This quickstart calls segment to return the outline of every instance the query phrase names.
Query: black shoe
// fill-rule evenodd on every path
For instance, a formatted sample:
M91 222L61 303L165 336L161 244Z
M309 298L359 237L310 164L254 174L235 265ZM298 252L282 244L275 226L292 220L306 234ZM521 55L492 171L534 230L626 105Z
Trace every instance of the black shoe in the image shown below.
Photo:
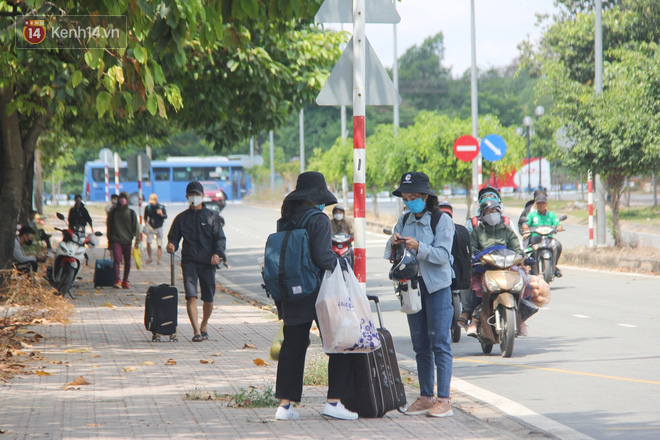
M558 268L556 268L554 273L555 277L560 278L563 276L563 275L560 269Z

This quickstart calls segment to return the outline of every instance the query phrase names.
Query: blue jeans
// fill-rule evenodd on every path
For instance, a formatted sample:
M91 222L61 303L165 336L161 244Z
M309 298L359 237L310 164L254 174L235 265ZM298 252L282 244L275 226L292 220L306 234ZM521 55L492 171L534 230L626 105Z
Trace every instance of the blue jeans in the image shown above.
M443 398L449 398L453 359L452 355L450 335L450 328L453 315L453 310L451 296L451 290L449 286L432 293L429 293L424 283L420 279L420 287L422 294L422 310L415 314L407 315L413 348L415 352L421 395L430 397L434 396L434 363L437 370L437 396Z

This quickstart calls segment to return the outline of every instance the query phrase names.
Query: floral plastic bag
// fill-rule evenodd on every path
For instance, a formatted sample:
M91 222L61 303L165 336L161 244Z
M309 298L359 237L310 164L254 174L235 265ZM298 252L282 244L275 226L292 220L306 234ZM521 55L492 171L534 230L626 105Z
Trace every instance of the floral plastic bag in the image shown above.
M332 272L326 271L323 276L319 293L316 303L316 310L325 353L341 353L370 352L380 348L380 342L376 328L371 319L371 310L369 302L352 270L343 273L338 262L336 267Z

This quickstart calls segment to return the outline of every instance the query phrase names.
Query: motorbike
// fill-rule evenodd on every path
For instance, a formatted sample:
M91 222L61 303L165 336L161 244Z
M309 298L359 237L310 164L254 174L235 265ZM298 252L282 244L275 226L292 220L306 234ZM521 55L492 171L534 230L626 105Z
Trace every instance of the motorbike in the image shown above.
M473 313L478 316L476 337L479 341L483 352L487 354L491 352L494 344L499 344L502 357L510 357L513 353L516 329L520 324L518 320L520 305L525 286L523 277L519 270L511 270L512 267L522 265L525 261L525 257L502 246L498 245L485 250L475 257L476 261L473 265L473 270L477 273L482 272L482 300Z
M84 227L71 227L68 225L67 229L54 228L62 233L62 239L55 253L53 265L47 269L47 278L51 285L57 289L57 294L63 296L68 295L74 300L71 289L82 267L83 258L87 266L89 258L86 252L85 246L91 247L96 246L97 242L96 237L104 235L101 232L85 235ZM64 221L65 218L63 214L57 212L57 218Z
M452 341L456 343L460 341L462 328L458 321L458 319L462 312L461 294L464 290L452 290L452 300L453 312L452 321L451 325L450 330ZM470 293L472 291L468 290Z
M536 261L531 267L531 271L533 275L542 275L544 279L548 284L554 279L555 275L556 259L554 243L555 239L553 235L557 233L556 227L548 226L538 226L530 228L530 232L541 238L540 240L530 243L524 251ZM559 218L560 221L565 220L568 216L564 215Z
M334 253L338 256L342 258L346 258L349 263L353 268L354 260L354 253L352 243L354 241L354 237L342 232L343 233L336 234L332 236L332 249Z

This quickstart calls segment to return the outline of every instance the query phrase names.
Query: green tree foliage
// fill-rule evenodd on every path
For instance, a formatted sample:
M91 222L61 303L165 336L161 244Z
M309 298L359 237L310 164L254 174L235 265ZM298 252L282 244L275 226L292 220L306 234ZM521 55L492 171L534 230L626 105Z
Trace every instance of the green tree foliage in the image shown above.
M0 165L0 202L6 209L0 215L0 265L7 263L11 248L11 234L22 203L24 214L30 206L34 152L40 135L49 128L61 126L75 134L80 148L92 143L99 147L125 129L145 139L149 131L140 133L140 128L159 127L158 123L133 121L155 118L202 130L221 147L230 145L250 133L272 128L282 123L289 111L295 111L317 93L337 55L342 35L321 30L310 24L321 0L272 0L261 4L255 0L167 0L155 2L125 0L80 2L71 0L54 3L41 0L16 1L19 13L32 16L123 15L127 18L126 48L117 49L114 41L92 35L84 42L86 50L73 50L58 40L58 48L50 50L17 50L14 43L22 37L22 24L14 17L4 16L0 20L0 119L2 150ZM0 10L7 13L12 7L0 2Z
M657 43L660 31L656 25L660 20L660 5L652 0L625 0L603 14L604 60L603 95L596 97L593 86L593 49L594 15L590 12L565 17L553 24L543 38L539 51L534 55L544 74L543 89L554 99L557 124L564 124L577 143L570 152L557 151L564 164L579 172L591 170L603 176L612 204L615 243L620 246L622 239L619 224L619 202L627 178L639 173L658 168L660 161L660 147L657 141L659 128L660 98L660 54Z

